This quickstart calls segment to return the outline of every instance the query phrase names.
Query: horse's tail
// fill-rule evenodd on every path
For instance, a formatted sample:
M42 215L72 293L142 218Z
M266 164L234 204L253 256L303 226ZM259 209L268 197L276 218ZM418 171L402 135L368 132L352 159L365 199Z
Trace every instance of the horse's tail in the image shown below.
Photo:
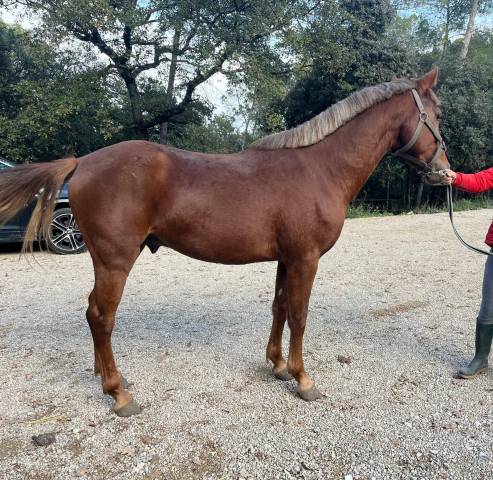
M0 173L0 226L4 224L14 216L37 196L37 202L26 230L23 242L22 252L32 251L34 239L42 240L48 238L51 221L59 191L67 177L76 169L79 161L75 158L67 158L48 163L28 164L6 169Z

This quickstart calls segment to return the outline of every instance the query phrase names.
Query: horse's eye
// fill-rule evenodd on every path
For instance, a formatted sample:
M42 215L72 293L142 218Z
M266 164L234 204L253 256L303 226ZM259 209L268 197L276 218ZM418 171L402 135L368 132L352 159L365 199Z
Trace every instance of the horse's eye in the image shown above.
M439 121L441 119L442 115L442 113L440 109L437 109L436 113L436 117Z

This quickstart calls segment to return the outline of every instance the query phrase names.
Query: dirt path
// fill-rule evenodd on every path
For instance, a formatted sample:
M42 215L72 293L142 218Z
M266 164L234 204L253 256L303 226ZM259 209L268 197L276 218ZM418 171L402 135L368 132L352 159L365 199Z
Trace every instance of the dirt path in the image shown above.
M128 282L114 337L114 349L121 369L130 381L137 400L146 407L140 416L119 420L110 410L111 400L101 395L99 383L92 375L92 344L84 316L92 275L90 256L60 257L40 252L30 265L15 252L0 252L0 479L230 479L245 478L368 479L490 479L493 468L493 374L469 382L453 379L454 370L471 358L484 259L463 249L453 237L445 214L349 220L336 247L322 260L312 298L306 338L305 365L327 398L314 404L304 403L294 395L295 382L281 383L272 378L263 358L269 331L275 263L234 267L201 263L162 249L155 255L143 253ZM457 223L469 239L480 245L492 211L458 212ZM33 446L31 436L54 431L57 441L48 447ZM351 364L339 363L338 354L351 358Z

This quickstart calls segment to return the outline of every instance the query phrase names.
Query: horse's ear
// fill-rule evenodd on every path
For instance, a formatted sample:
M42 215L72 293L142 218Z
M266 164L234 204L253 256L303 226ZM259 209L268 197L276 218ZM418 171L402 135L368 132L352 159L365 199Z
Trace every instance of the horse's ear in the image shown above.
M394 81L398 80L398 77L396 75L392 75L391 79L390 80L391 82Z
M433 68L432 70L424 75L420 78L418 80L418 86L420 91L424 93L435 87L437 83L438 77L438 70L437 68Z

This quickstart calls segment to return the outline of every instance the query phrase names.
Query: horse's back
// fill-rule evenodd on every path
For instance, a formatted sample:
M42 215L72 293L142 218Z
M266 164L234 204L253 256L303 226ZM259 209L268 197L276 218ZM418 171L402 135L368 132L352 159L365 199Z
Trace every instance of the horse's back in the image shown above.
M91 250L91 237L107 238L109 243L132 241L140 246L150 234L160 239L162 243L190 256L205 260L232 263L273 259L276 255L274 224L268 214L269 210L267 203L272 202L272 195L261 195L262 190L251 175L254 169L252 162L241 162L237 155L210 155L184 151L143 141L129 141L102 149L79 159L79 166L70 181L70 201L80 228ZM238 250L250 251L249 258Z

